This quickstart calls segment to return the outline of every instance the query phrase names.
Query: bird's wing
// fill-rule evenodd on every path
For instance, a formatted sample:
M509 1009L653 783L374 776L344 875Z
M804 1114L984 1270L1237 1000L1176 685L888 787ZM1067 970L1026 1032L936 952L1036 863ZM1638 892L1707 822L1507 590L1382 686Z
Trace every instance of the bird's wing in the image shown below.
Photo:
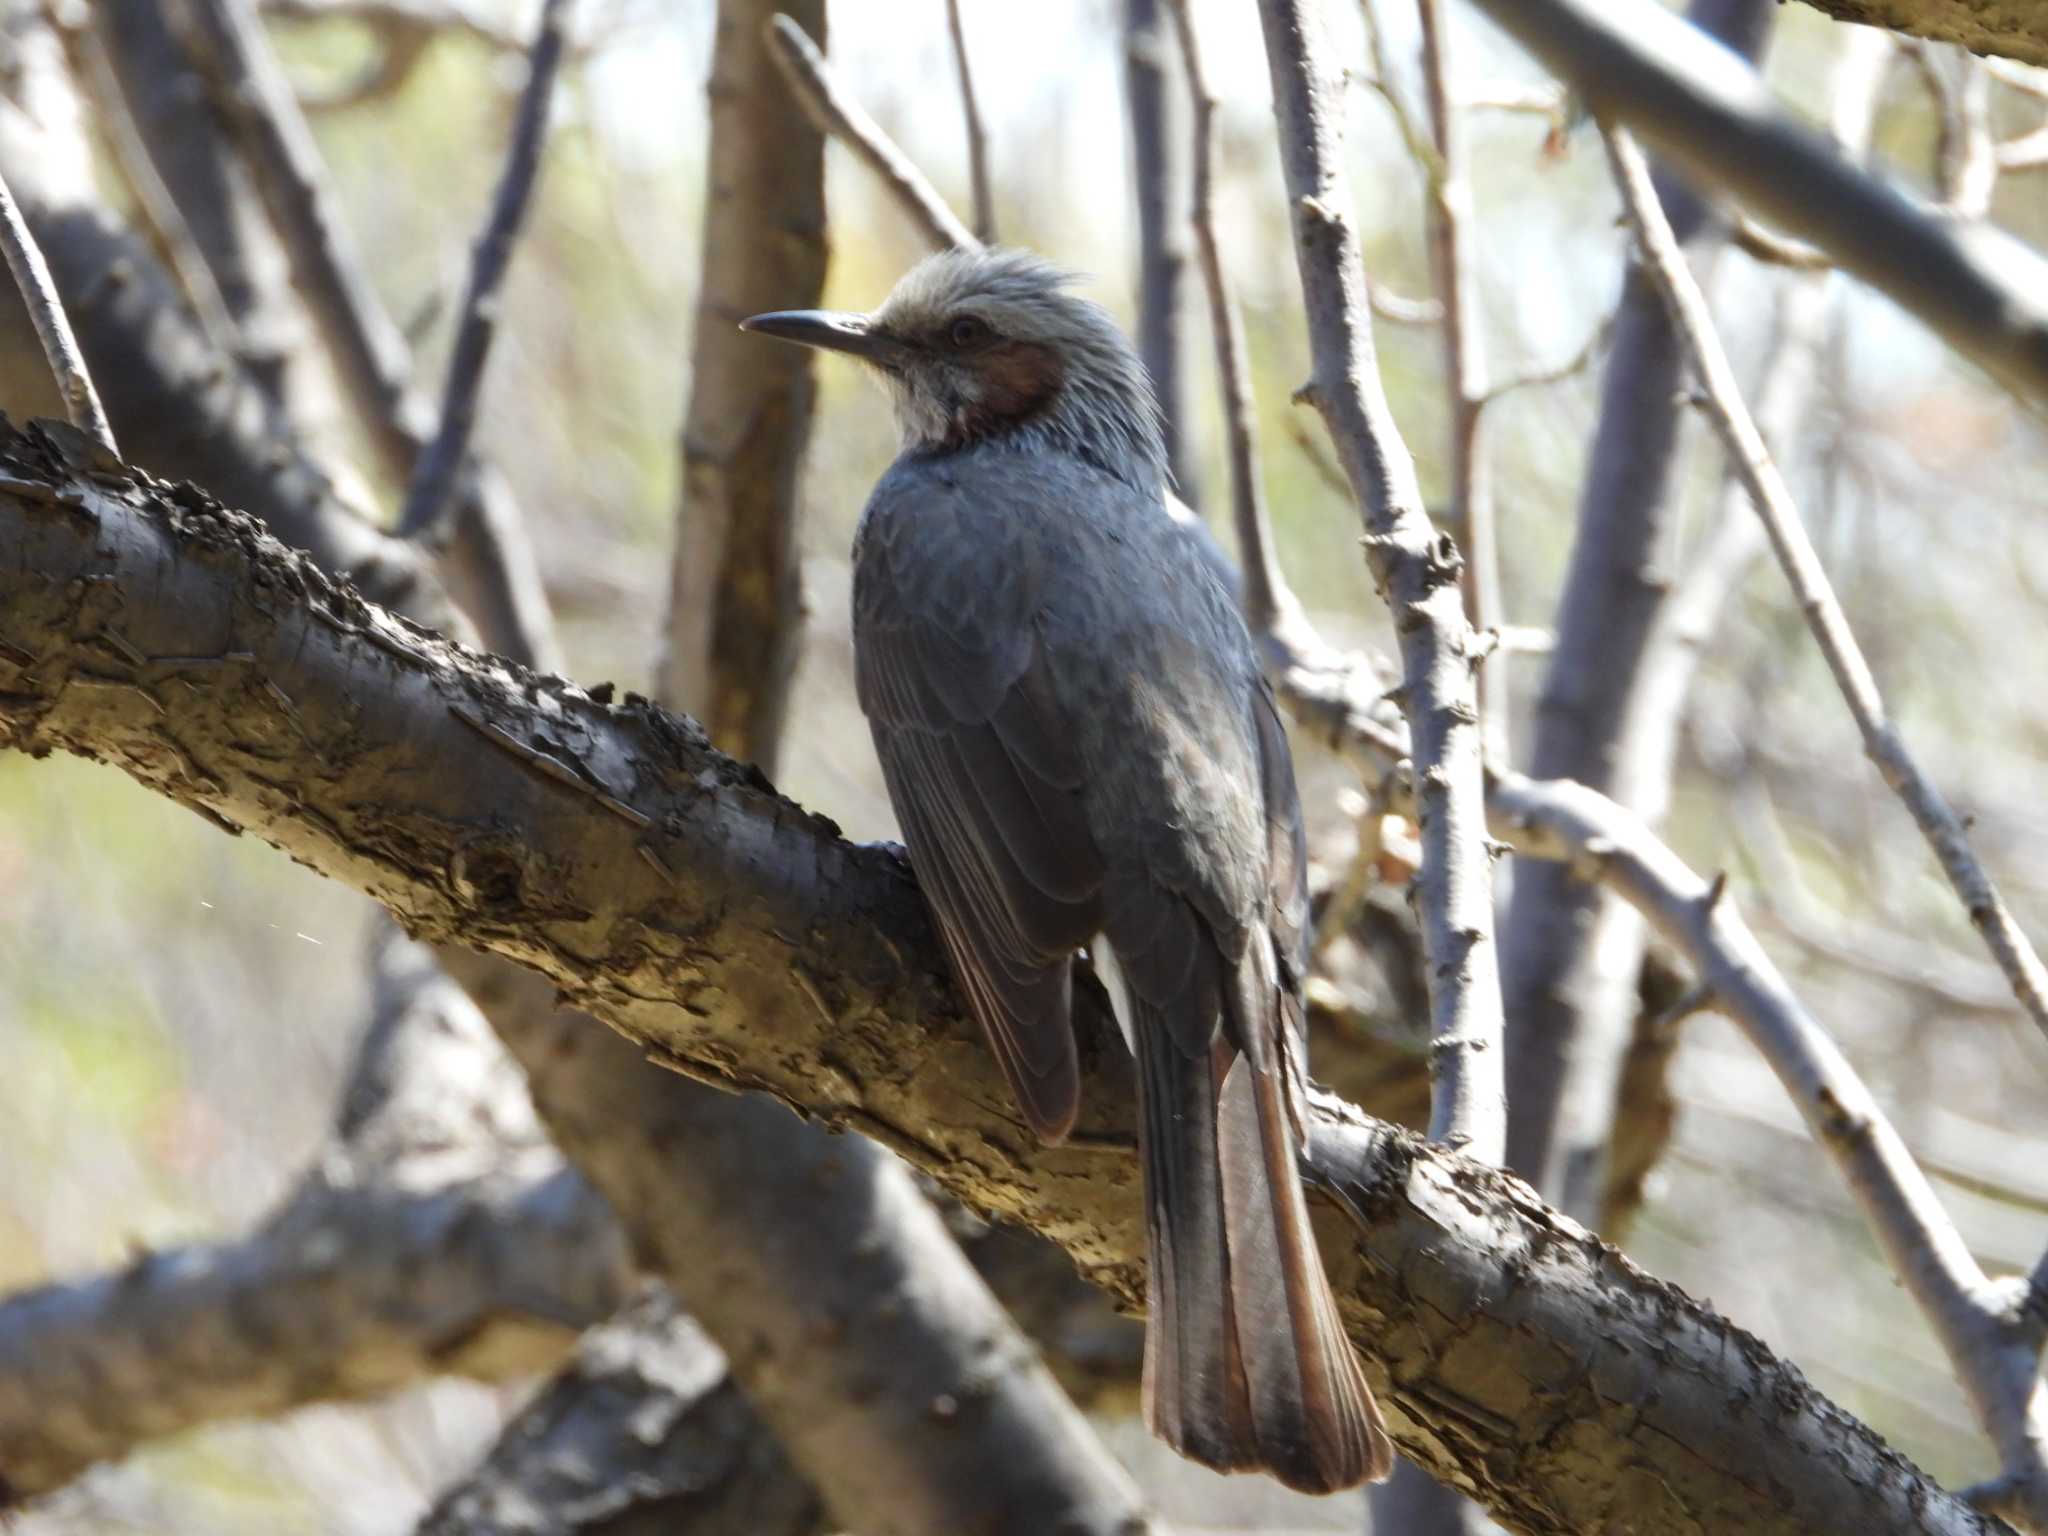
M870 505L856 549L854 621L858 691L911 856L959 979L1030 1124L1052 1141L1070 1129L1078 1107L1079 1081L1071 1019L1071 956L1100 926L1101 859L1082 808L1083 764L1049 687L1036 619L1036 568L1026 529L989 516L958 481L937 471L886 477Z

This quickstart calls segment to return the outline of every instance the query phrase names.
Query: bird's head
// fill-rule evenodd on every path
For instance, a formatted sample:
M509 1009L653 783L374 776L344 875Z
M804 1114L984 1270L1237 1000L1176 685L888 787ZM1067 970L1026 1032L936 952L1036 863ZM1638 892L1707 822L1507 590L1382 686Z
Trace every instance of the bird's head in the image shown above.
M741 329L856 356L878 372L892 399L906 451L943 452L989 441L1072 452L1128 479L1159 480L1164 471L1158 411L1144 367L1114 320L1099 305L1068 292L1074 276L1024 251L947 251L926 259L903 277L881 307L870 314L783 310L743 320Z

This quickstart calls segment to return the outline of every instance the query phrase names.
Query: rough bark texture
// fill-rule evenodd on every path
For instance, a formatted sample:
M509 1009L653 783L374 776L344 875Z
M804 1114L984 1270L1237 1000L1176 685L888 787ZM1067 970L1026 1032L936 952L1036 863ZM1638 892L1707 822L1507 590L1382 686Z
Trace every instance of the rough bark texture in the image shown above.
M1533 778L1574 778L1635 808L1668 798L1667 786L1624 782L1630 762L1668 763L1668 756L1631 742L1631 717L1642 702L1636 685L1670 581L1677 525L1684 358L1653 280L1633 261L1625 276L1574 541L1555 622L1557 640L1536 705L1528 763ZM1605 1183L1603 1168L1644 944L1643 922L1630 908L1555 862L1518 866L1501 940L1511 1082L1508 1163L1575 1218L1596 1220ZM1757 54L1773 7L1769 0L1695 0L1687 17L1750 58ZM1700 234L1707 212L1701 201L1666 178L1662 185L1683 238Z
M564 995L696 1075L771 1092L828 1123L873 1134L977 1207L1004 1212L1060 1242L1102 1286L1135 1303L1143 1280L1132 1087L1121 1045L1083 1041L1089 1097L1073 1141L1047 1150L1014 1121L996 1069L946 984L944 960L906 869L893 849L856 847L709 747L698 730L630 698L615 704L456 647L374 610L239 516L94 461L74 433L44 425L0 441L0 744L96 756L225 827L247 827L312 867L376 896L421 934L486 947L540 970ZM1521 1528L1544 1533L1614 1528L1826 1532L1995 1530L1824 1400L1760 1343L1633 1267L1503 1175L1321 1103L1311 1164L1337 1197L1318 1222L1340 1304L1405 1451Z
M1977 53L1999 54L2036 65L2048 65L2048 11L2036 0L1807 0L1808 4L1841 21L1881 27L1936 41L1956 43Z
M650 1069L630 1042L554 1005L553 989L539 977L449 946L444 956L525 1065L549 1131L629 1221L640 1257L724 1346L737 1381L840 1520L876 1536L943 1536L967 1528L1002 1536L1058 1529L1080 1536L1122 1536L1150 1529L1136 1490L1061 1392L900 1164L864 1138L830 1136L759 1095L730 1095Z
M584 1334L571 1364L513 1421L485 1461L462 1484L446 1493L418 1528L419 1536L789 1536L807 1536L829 1529L819 1498L794 1471L732 1381L717 1347L660 1291L652 1291L614 1320Z
M683 491L672 577L671 625L661 675L662 695L689 703L722 749L772 764L800 636L797 519L799 477L814 393L813 357L808 349L763 344L736 329L751 313L816 306L826 270L822 136L791 108L767 42L766 26L781 11L821 43L826 33L824 0L720 0L710 85L711 133L701 281L689 409L682 440Z

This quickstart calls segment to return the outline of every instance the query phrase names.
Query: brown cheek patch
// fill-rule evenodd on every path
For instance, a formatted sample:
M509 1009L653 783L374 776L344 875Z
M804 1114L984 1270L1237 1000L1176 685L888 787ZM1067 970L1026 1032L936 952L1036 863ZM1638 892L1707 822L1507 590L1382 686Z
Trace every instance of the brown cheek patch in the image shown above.
M983 389L980 411L995 425L1024 418L1047 404L1060 385L1062 370L1056 354L1049 348L1032 342L1008 342L990 351L982 361Z

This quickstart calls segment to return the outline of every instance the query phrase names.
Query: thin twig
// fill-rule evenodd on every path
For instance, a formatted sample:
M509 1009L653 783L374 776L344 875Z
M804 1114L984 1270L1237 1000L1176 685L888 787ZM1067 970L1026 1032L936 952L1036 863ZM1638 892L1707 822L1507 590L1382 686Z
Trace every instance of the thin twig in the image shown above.
M476 243L445 388L438 432L417 460L396 529L401 537L423 539L432 537L468 447L483 372L496 331L498 295L542 160L554 80L562 55L565 0L544 0L529 59L529 75L517 112L506 162L486 227Z
M1801 521L1789 489L1749 413L1701 292L1670 230L1640 151L1624 130L1612 130L1607 137L1609 157L1649 269L1670 308L1704 391L1704 408L1719 433L1772 542L1772 546L1863 737L1866 750L1889 787L1901 798L1933 849L1949 881L2028 1014L2048 1033L2048 973L1972 848L1962 821L1921 769L1888 714L1874 678Z
M1547 387L1566 381L1588 370L1612 338L1616 316L1611 310L1598 322L1578 349L1558 362L1504 378L1489 385L1478 403L1485 408L1515 393L1531 389Z
M1375 317L1393 324L1408 326L1429 326L1442 323L1444 316L1443 305L1434 298L1413 298L1391 291L1383 283L1375 282L1370 287L1370 307Z
M219 285L177 201L159 173L137 123L135 111L109 53L101 30L108 18L102 6L90 20L54 17L54 28L62 42L73 79L89 101L116 165L129 187L153 245L173 273L204 334L225 353L238 350L240 328L230 314Z
M1464 116L1456 97L1456 52L1445 0L1417 0L1424 92L1435 159L1429 168L1428 235L1435 288L1445 310L1443 337L1450 422L1451 517L1464 551L1463 592L1468 621L1481 634L1504 623L1492 486L1485 443L1486 357L1470 237L1473 208ZM1505 671L1481 665L1475 671L1476 696L1487 753L1497 761L1511 761Z
M43 257L4 180L0 178L0 246L4 246L6 262L38 338L72 425L89 435L107 454L119 459L119 449Z
M1242 321L1222 258L1215 215L1216 99L1209 83L1188 0L1168 0L1179 42L1192 112L1193 176L1190 217L1209 306L1227 448L1231 502L1243 576L1242 603L1248 625L1257 636L1303 619L1279 563L1262 490L1252 386Z
M1996 157L1998 170L2005 173L2025 172L2048 167L2048 125L2028 133L2000 143L1996 146Z
M1360 0L1360 9L1372 71L1371 75L1352 75L1355 81L1373 91L1387 108L1410 156L1428 179L1434 179L1439 173L1436 144L1427 128L1418 120L1400 91L1377 13L1377 0Z
M981 241L960 221L931 183L837 80L819 49L795 22L780 13L769 20L767 34L768 48L803 111L822 132L848 146L873 170L935 248L980 249Z
M1432 1013L1433 1134L1462 1134L1473 1156L1499 1161L1505 1135L1501 1004L1473 676L1475 644L1456 587L1460 562L1454 544L1430 527L1410 457L1386 403L1372 347L1359 248L1339 143L1343 113L1322 15L1308 0L1260 0L1313 363L1304 396L1322 412L1365 523L1367 561L1392 611L1404 661L1402 704L1412 726L1424 861L1412 886L1425 943Z
M974 232L984 245L996 240L993 196L989 173L986 125L978 104L964 32L960 0L947 0L948 27L962 107L970 163Z
M1978 60L1958 49L1940 48L1924 40L1916 40L1904 50L1925 85L1935 109L1939 131L1936 138L1934 178L1940 203L1962 219L1986 216L2002 161L1990 128L1989 91L1991 77Z

